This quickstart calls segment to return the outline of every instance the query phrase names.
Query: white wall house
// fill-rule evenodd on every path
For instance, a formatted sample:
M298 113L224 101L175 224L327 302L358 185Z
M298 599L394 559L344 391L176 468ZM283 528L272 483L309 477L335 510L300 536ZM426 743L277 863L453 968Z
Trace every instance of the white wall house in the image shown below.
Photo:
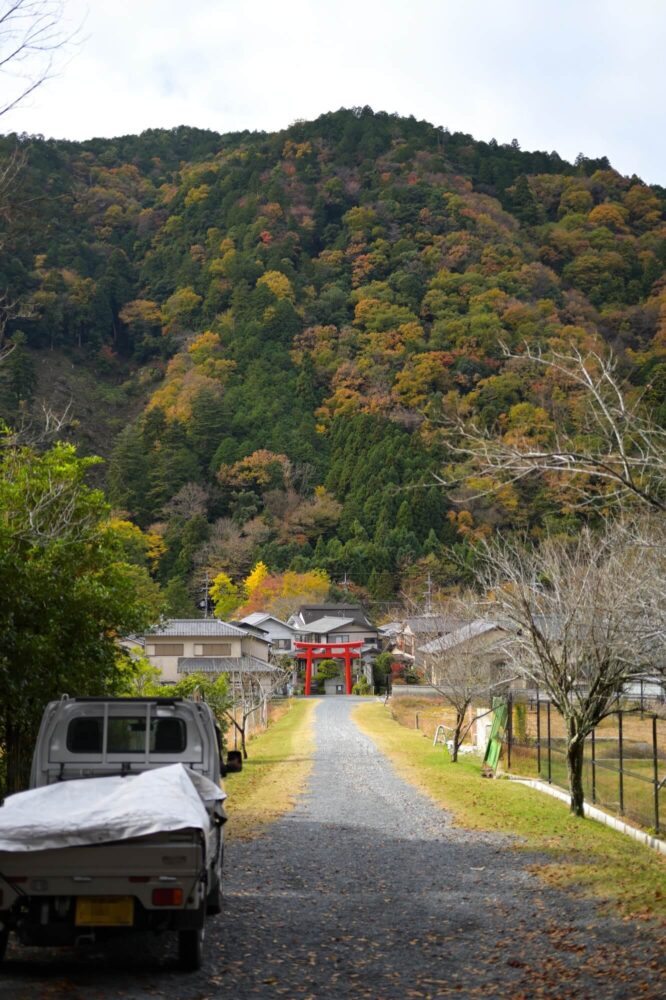
M287 623L265 612L254 612L240 620L240 625L247 625L260 629L271 643L271 653L272 657L287 656L293 656L294 648L295 630Z
M274 669L268 661L270 641L250 632L217 619L171 619L150 630L144 637L146 658L161 671L163 684L174 684L184 676L194 673L205 673L214 674L240 672L269 676Z

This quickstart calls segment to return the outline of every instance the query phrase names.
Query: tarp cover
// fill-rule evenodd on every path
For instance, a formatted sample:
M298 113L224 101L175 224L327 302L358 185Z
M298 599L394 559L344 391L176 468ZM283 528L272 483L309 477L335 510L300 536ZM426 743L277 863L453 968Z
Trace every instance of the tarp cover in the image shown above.
M77 845L107 843L156 833L188 829L208 830L210 825L209 809L226 798L226 794L211 781L178 763L126 777L106 777L64 781L13 795L7 798L0 812L0 851L31 852Z

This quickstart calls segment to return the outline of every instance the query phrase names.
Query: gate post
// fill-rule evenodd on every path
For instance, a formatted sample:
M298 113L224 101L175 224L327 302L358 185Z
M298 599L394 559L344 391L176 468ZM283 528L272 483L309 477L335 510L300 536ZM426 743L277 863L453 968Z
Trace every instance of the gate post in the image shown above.
M346 695L351 695L352 691L351 657L349 648L346 648L344 657L345 663L346 691Z
M305 695L309 696L311 693L312 658L312 651L309 647L306 652L306 665L305 688Z

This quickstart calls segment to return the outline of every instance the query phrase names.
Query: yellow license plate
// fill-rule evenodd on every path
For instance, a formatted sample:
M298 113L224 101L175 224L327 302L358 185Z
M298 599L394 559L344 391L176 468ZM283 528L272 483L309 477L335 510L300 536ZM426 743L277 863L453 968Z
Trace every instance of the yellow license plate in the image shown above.
M119 897L77 897L75 917L76 926L132 926L134 915L134 901L132 897Z

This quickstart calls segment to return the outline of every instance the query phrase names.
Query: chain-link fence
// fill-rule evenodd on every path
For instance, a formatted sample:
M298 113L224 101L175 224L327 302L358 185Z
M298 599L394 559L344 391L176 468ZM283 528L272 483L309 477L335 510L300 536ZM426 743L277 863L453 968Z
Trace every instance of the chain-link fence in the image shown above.
M641 711L639 707L612 713L586 739L583 776L586 799L658 833L666 831L666 717ZM540 699L521 703L511 699L507 730L505 735L504 764L513 773L540 778L568 790L566 756L566 731L563 719L551 703Z

